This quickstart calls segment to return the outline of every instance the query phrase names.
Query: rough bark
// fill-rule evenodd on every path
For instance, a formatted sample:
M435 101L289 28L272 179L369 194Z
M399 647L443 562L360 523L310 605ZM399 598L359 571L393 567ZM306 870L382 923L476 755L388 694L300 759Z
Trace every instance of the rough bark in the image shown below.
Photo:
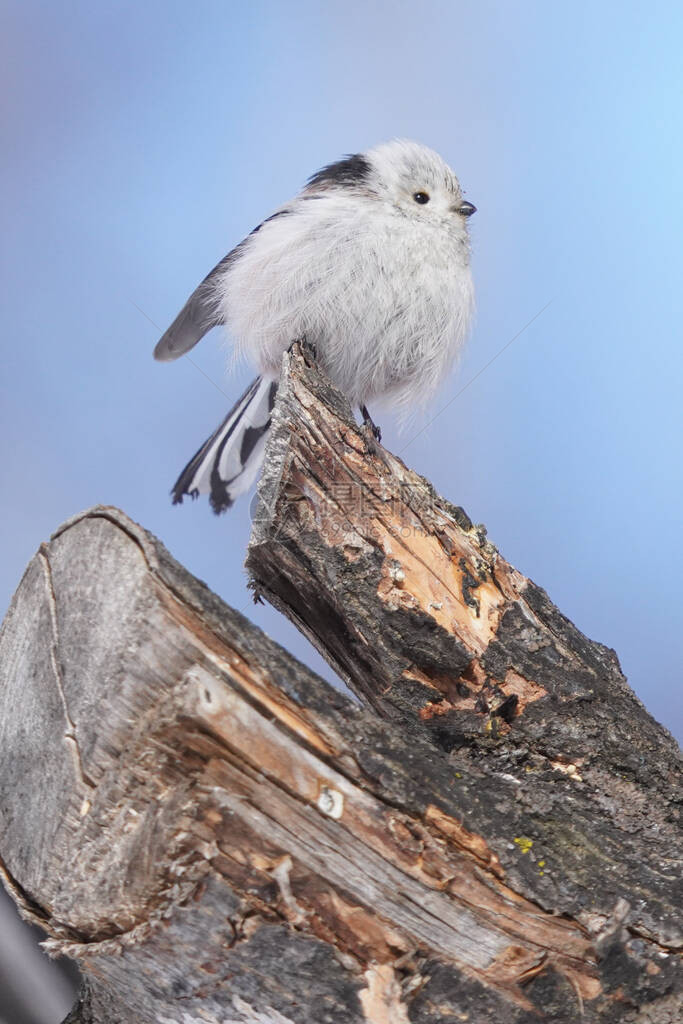
M296 347L286 356L248 558L254 589L294 621L359 697L389 719L418 724L447 755L455 779L462 780L460 800L469 826L493 844L517 890L554 912L573 916L589 925L621 908L633 934L644 934L667 949L680 948L680 765L679 750L669 733L655 722L629 688L614 652L584 637L537 586L506 562L477 525L357 426L347 402L331 386L307 351ZM512 794L520 815L511 814L500 798Z
M508 568L460 512L433 496L427 525L438 523L412 563L403 546L367 541L363 517L340 542L328 533L325 494L349 522L355 512L333 489L344 465L372 483L381 475L385 531L406 512L390 496L398 472L413 487L428 487L388 455L369 455L345 405L297 351L283 383L250 564L262 589L295 617L383 716L353 703L307 670L175 563L161 544L115 509L96 508L66 523L27 568L0 635L0 872L24 914L47 930L49 950L78 960L86 983L70 1024L197 1022L280 1024L411 1024L587 1022L675 1022L681 1014L676 951L681 945L673 790L677 781L675 744L630 694L611 653L583 639L538 591ZM431 557L448 535L460 589L447 577L449 619L420 606L447 568ZM465 633L467 608L492 631L486 645ZM525 685L508 676L506 657Z

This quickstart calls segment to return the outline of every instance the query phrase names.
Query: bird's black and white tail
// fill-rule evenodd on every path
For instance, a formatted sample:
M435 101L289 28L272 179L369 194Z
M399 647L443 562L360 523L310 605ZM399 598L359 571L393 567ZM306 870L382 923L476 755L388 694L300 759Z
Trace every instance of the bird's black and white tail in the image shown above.
M184 494L194 498L204 493L208 494L211 506L217 514L229 508L237 496L247 491L255 479L262 463L268 429L277 391L277 382L258 377L250 385L217 429L193 457L180 475L172 490L174 504L182 502Z

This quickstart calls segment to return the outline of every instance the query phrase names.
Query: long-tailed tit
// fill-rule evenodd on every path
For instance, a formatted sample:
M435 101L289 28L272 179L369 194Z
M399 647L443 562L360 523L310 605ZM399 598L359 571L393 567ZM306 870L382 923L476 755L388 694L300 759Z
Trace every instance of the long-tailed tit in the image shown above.
M259 374L221 424L182 471L172 491L174 502L206 492L216 513L226 510L254 481L262 461L283 353L295 339L305 338L334 384L362 411L365 420L372 424L366 406L375 398L389 399L404 410L428 399L448 371L465 338L474 305L467 220L476 208L464 199L457 178L437 153L417 143L397 140L335 162L314 174L298 196L277 210L244 239L202 280L153 352L158 360L173 360L190 350L212 327L224 323L239 350L256 365Z

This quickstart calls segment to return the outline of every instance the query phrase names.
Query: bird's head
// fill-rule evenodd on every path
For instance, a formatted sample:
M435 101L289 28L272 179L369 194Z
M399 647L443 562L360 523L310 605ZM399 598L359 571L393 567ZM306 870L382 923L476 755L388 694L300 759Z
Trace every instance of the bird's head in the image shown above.
M476 207L465 199L457 177L435 150L408 140L394 140L379 145L363 153L350 155L323 168L310 178L305 191L309 197L332 191L351 191L362 197L381 201L404 216L416 222L445 226L467 233L467 219L476 211Z
M404 215L414 220L443 224L457 218L457 222L464 230L467 219L477 210L472 204L464 199L458 179L451 169L436 152L421 144L404 140L396 140L376 146L365 153L364 157L369 166L368 185L382 200L389 203Z

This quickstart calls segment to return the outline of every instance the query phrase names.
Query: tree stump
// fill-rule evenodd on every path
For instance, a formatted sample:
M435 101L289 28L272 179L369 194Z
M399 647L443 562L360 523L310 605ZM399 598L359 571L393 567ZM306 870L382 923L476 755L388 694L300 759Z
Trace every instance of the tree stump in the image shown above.
M681 1017L679 835L676 824L677 747L629 690L613 653L583 637L538 588L505 562L479 528L355 425L349 407L297 346L285 358L248 564L256 590L295 620L356 692L365 707L328 686L185 571L159 542L116 509L97 507L65 523L29 564L0 634L0 872L23 914L48 932L47 950L77 960L85 982L70 1024L234 1024L490 1024L677 1022Z

